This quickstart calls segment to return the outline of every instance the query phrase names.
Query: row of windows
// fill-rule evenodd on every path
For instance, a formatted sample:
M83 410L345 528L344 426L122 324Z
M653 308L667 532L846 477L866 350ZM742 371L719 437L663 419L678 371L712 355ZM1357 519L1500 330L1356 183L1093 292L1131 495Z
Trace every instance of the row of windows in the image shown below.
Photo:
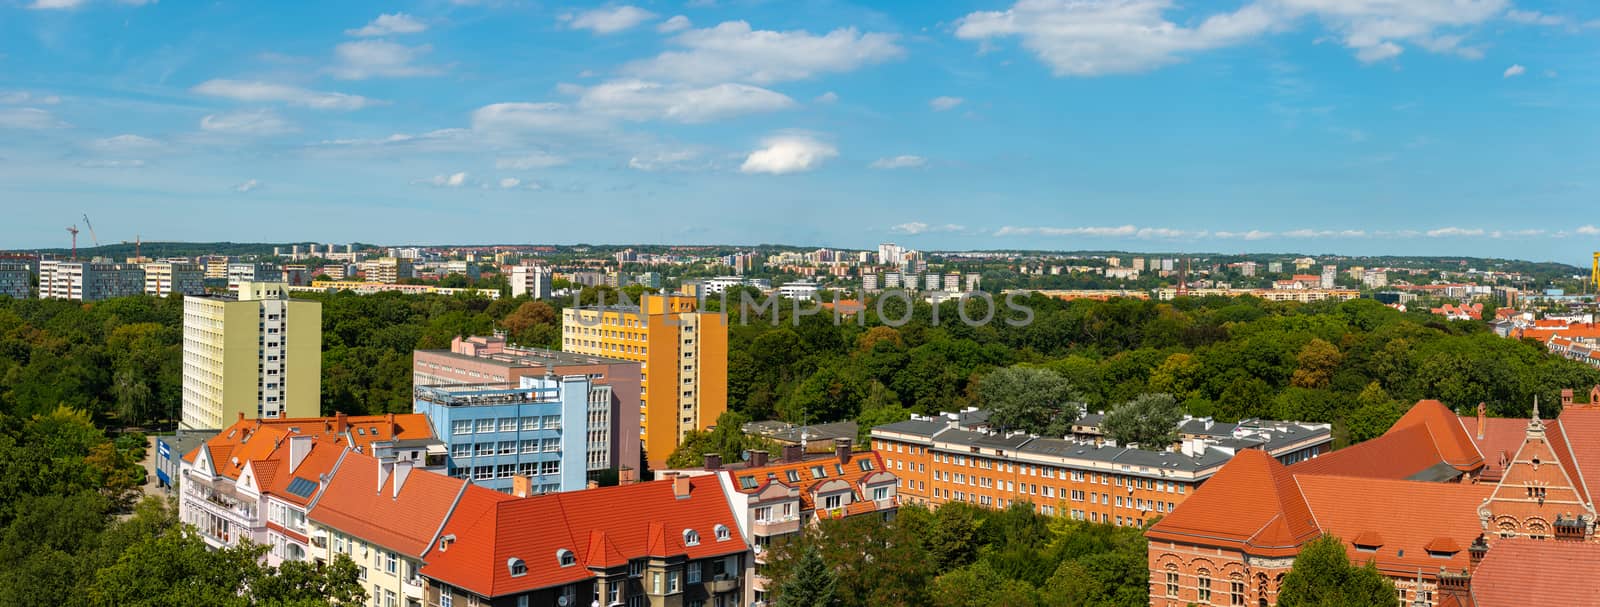
M493 418L452 420L451 431L452 435L461 435L477 433L508 432L540 430L558 430L561 426L561 418L558 414L551 416L530 416L519 418Z
M546 438L535 440L507 441L472 443L459 443L452 445L451 456L460 458L515 454L520 453L527 454L543 452L560 452L560 438Z

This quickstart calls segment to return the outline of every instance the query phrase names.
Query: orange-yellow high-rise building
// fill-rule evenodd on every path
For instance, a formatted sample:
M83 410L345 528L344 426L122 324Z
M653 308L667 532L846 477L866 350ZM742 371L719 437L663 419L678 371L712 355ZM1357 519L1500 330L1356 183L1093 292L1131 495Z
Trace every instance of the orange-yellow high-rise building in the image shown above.
M563 314L563 351L641 362L640 437L650 468L660 469L687 431L710 428L727 408L727 322L724 314L697 311L697 299L681 295L645 295L635 307L614 305L567 308Z

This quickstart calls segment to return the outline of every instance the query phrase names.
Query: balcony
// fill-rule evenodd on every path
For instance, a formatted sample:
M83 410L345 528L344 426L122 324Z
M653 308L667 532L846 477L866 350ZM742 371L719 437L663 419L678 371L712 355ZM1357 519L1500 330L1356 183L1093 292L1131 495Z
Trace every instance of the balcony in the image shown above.
M715 594L719 594L737 591L739 586L737 577L726 574L719 574L704 583L705 588L708 593Z
M800 528L800 517L791 517L787 519L770 519L763 521L753 521L752 526L753 534L759 536L775 536L798 532Z
M419 575L413 575L403 580L402 585L402 593L405 598L415 600L420 602L425 599L424 589L425 585L424 579Z

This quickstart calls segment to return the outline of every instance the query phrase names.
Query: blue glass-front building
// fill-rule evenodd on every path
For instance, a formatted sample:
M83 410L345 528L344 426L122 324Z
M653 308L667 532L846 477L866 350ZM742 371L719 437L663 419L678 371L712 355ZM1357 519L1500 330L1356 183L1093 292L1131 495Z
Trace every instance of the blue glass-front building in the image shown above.
M444 441L448 447L447 472L452 477L466 479L485 487L510 492L514 476L529 477L533 492L551 492L583 489L587 482L589 442L596 426L609 429L609 419L597 419L590 402L602 398L609 405L609 393L593 397L589 377L580 375L521 378L521 385L497 384L422 386L414 387L414 412L427 414L436 436Z

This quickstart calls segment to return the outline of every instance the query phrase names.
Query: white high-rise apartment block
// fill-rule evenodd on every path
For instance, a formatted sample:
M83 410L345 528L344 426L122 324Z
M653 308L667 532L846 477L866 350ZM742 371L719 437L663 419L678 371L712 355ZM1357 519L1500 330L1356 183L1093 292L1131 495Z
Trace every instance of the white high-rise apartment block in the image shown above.
M979 290L981 279L981 275L978 273L967 273L964 277L965 287L965 291L972 292Z
M40 264L39 297L85 301L96 301L109 298L140 294L144 289L144 271L135 265L94 262L78 262L54 260L42 260Z
M949 292L957 292L961 291L961 286L962 276L958 273L948 273L943 278L943 290Z
M518 265L512 267L510 284L512 297L518 297L526 294L535 299L547 299L551 297L551 281L549 273L543 267L535 266Z
M276 266L266 263L229 263L227 267L226 277L229 291L234 293L238 292L242 283L249 282L276 282L282 280L281 272Z
M883 243L878 246L878 263L884 265L893 265L898 267L904 264L903 256L905 251L902 247L893 243Z
M929 291L940 291L942 284L942 279L940 275L936 273L929 273L924 276L924 281L925 289Z
M862 289L866 292L873 292L879 290L879 276L875 273L867 273L862 275Z
M251 418L317 417L320 413L321 311L319 302L288 299L286 284L279 282L242 282L236 295L187 298L184 303L182 407L181 427L188 429L219 429L234 421L239 415Z
M169 296L175 293L186 295L203 295L205 291L205 272L199 264L161 261L144 264L145 279L144 290L146 294L160 297Z
M1320 288L1325 289L1331 289L1336 286L1337 266L1333 264L1326 264L1321 267Z

